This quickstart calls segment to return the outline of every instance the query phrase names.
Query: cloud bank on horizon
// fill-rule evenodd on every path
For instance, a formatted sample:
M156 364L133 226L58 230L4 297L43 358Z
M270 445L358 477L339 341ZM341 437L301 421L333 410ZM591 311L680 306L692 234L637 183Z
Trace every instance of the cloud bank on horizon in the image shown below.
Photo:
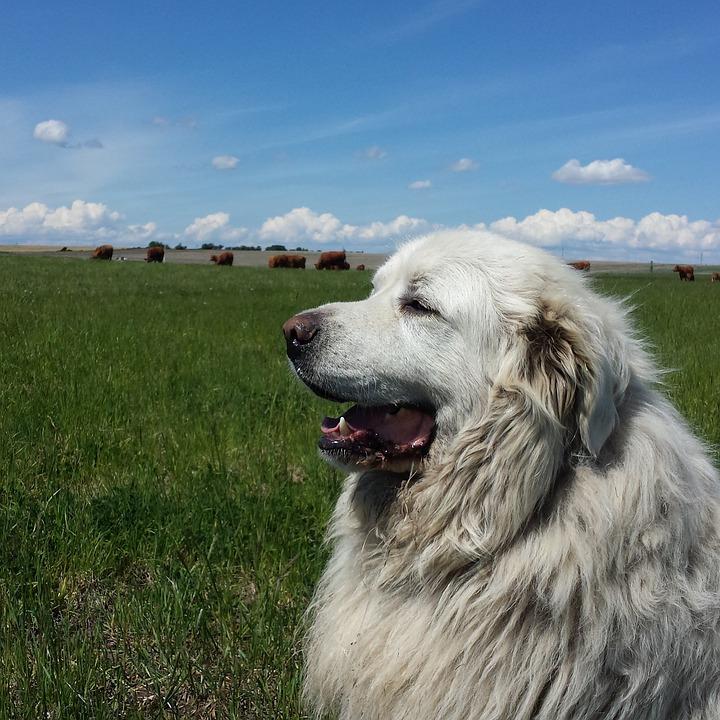
M272 244L280 243L290 247L302 245L317 249L330 246L383 252L392 250L399 242L440 229L460 229L470 232L486 231L553 251L564 251L611 259L627 259L641 252L673 257L693 258L702 253L720 250L720 221L692 220L683 215L651 213L636 221L625 217L598 219L593 213L562 208L555 211L543 209L520 220L510 216L472 225L445 225L432 223L426 219L401 215L391 220L357 224L344 222L330 212L317 213L306 207L298 207L284 214L268 218L255 229L232 225L230 213L218 212L197 218L180 233L165 233L152 221L141 224L129 224L121 213L111 210L103 204L76 200L71 205L52 208L36 201L21 209L11 208L0 212L0 243L30 243L68 245L85 245L103 242L115 242L120 245L145 244L152 240L195 247L207 242L229 245Z

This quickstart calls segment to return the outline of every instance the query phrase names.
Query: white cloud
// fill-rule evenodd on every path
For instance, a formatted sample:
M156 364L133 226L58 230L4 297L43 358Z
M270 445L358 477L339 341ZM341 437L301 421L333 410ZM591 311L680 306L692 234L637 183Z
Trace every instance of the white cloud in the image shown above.
M292 210L284 215L268 218L262 225L258 233L260 238L265 241L311 242L324 243L344 240L351 237L356 232L357 228L349 225L345 225L336 217L330 213L323 213L319 214L306 207L300 207Z
M357 238L365 241L374 242L395 238L421 234L427 232L431 229L430 223L424 219L410 217L406 215L400 215L390 222L386 223L376 221L358 228L356 234Z
M68 125L62 121L51 119L36 124L33 134L34 138L43 142L63 146L67 144L70 133L70 129Z
M378 160L383 158L387 156L387 152L383 149L377 145L373 145L365 150L363 154L366 158L373 160Z
M218 212L199 218L197 218L185 229L184 234L201 241L228 225L230 217L228 213L222 212Z
M543 247L559 247L563 244L592 247L601 252L616 248L658 250L720 250L720 220L712 222L704 220L690 221L686 215L651 213L637 221L622 216L600 221L591 213L585 211L573 212L565 207L556 211L542 210L521 220L511 217L505 217L489 224L489 229L507 237Z
M33 202L22 208L11 207L5 210L0 210L0 237L6 237L13 241L35 243L90 244L101 241L131 242L157 237L157 226L151 222L140 225L124 225L122 213L111 210L105 204L75 200L70 205L51 208L41 202Z
M552 178L559 182L570 184L598 184L602 185L645 182L651 179L647 173L627 163L621 158L610 160L596 160L583 167L577 159L571 159L552 174Z
M467 172L473 170L477 168L477 163L469 158L461 158L451 165L450 169L454 172L460 173L461 172Z
M111 211L103 204L99 203L85 202L81 200L75 200L70 207L60 207L46 213L43 223L48 229L72 232L81 232L86 230L114 224L122 218L121 214L115 211Z
M544 209L519 221L513 217L506 217L493 222L489 226L491 230L508 237L541 246L555 246L571 240L579 242L602 240L603 234L593 214L584 211L576 212L564 208L555 212Z
M358 245L379 243L393 239L426 232L432 227L426 220L402 215L386 223L378 221L359 226L344 223L331 213L317 213L306 207L292 209L284 215L267 219L260 228L258 235L262 241L281 242L286 244L307 243L325 244L330 243L351 243Z
M430 188L432 184L430 180L418 180L408 184L408 188L413 190L417 190Z
M69 126L62 121L51 119L36 124L33 133L34 138L43 142L56 145L66 149L102 149L105 145L97 138L92 138L83 142L70 143L69 140L71 133Z
M11 207L4 211L0 211L0 235L9 236L22 236L41 233L43 232L43 223L48 211L47 205L36 202L32 202L22 209Z
M199 244L211 241L219 241L228 242L240 240L248 235L248 231L246 228L229 226L230 214L223 212L216 212L203 217L197 218L184 230L183 235L188 240Z
M213 158L212 163L213 167L218 170L225 170L234 169L238 164L239 160L240 159L232 155L221 155Z
M118 212L110 211L104 204L75 200L70 207L63 206L52 209L39 202L30 203L23 209L11 208L0 212L0 235L8 235L49 234L53 233L81 235L115 227L122 217Z
M665 215L655 212L644 217L637 223L632 245L637 247L660 248L677 247L691 249L713 249L720 247L720 221L711 222L703 220L691 221L685 215Z

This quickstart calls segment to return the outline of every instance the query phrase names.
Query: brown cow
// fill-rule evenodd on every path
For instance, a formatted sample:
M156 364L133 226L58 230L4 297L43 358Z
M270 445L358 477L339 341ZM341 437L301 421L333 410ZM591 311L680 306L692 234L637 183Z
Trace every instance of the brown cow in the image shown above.
M148 247L147 251L145 261L149 263L154 262L160 263L164 262L164 258L165 250L163 246L159 246Z
M229 251L225 251L217 255L212 255L209 260L217 265L231 266L233 265L234 257L233 253Z
M108 244L103 244L105 245L98 246L93 252L90 259L105 260L111 260L113 255L113 246Z
M346 255L345 251L330 251L321 253L319 260L315 265L315 268L319 270L325 269L334 270L349 270L350 266L346 261Z
M271 256L268 261L268 268L288 268L305 269L306 264L306 260L305 256L299 255L291 255L284 254L280 255Z
M681 281L694 281L694 267L690 265L677 265L673 267L673 272L677 272Z
M365 265L363 264L359 264L356 268L356 270L360 271L364 271L365 269Z
M720 272L713 272L711 276L711 282L720 282Z
M582 260L568 263L567 264L577 270L584 271L590 271L590 262L586 260Z

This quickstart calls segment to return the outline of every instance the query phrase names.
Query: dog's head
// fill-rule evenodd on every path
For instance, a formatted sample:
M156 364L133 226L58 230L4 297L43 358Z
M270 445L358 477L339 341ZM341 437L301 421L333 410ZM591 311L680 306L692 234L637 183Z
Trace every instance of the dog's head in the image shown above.
M577 272L547 253L486 233L442 232L406 244L376 272L372 294L366 300L325 305L294 316L284 324L288 357L299 378L319 396L355 404L340 418L325 418L319 445L324 456L348 469L382 469L405 473L445 462L470 430L491 437L494 450L506 445L506 452L539 451L539 447L523 448L517 443L541 443L557 469L568 447L595 458L601 451L617 422L617 409L629 380L624 361L627 339L623 312L613 303L594 294ZM547 438L518 437L522 426L544 427Z

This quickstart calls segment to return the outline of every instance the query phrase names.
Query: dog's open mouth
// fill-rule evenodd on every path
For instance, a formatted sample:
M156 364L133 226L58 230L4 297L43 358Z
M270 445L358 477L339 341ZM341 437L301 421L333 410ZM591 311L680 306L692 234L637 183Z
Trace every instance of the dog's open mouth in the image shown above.
M397 465L397 461L412 461L421 459L428 451L434 437L435 423L433 415L417 407L391 405L371 406L354 405L339 418L325 417L321 426L322 436L318 444L321 451L343 462L367 467Z

